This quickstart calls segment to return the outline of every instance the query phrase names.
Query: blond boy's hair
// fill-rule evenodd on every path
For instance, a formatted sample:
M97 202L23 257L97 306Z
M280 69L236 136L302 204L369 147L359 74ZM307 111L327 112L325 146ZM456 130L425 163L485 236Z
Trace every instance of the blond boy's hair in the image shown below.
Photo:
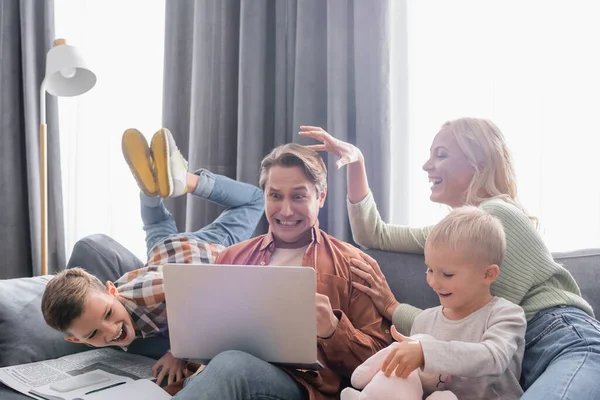
M261 163L259 184L260 188L264 190L270 169L274 166L292 167L297 166L302 168L308 180L316 186L318 196L327 185L327 170L324 162L321 156L315 151L295 143L288 143L275 148L263 159Z
M41 305L43 317L48 325L53 328L66 334L73 321L82 315L84 310L86 300L89 293L94 290L102 292L106 292L106 288L98 278L81 268L71 268L63 271L57 274L48 282L43 295Z
M426 244L433 248L441 247L463 252L467 256L488 265L495 264L500 266L503 260L506 248L506 238L501 222L491 214L474 206L463 206L453 210L435 226L427 238Z

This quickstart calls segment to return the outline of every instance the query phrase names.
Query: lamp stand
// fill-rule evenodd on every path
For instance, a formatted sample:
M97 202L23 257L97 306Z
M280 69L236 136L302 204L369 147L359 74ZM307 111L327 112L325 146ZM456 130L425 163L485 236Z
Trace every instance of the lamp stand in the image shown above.
M46 113L46 88L53 96L70 97L80 95L90 90L96 84L96 76L86 65L81 55L75 47L68 45L65 39L57 39L53 42L53 46L46 55L46 72L40 87L40 180L41 226L41 274L46 276L49 272L48 253L48 209L47 136Z
M48 209L47 200L48 202L47 183L47 125L41 122L40 127L40 188L41 210L41 275L48 275L48 270Z

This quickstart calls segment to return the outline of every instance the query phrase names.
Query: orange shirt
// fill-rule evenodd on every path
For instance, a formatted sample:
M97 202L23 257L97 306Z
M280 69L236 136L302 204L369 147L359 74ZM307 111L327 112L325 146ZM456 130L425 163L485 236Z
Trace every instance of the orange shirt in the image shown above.
M338 240L320 230L317 223L312 229L312 242L304 253L302 265L316 269L317 292L328 296L334 313L339 318L339 323L332 337L326 339L318 338L318 359L325 367L318 371L310 371L290 369L285 369L294 379L307 389L310 400L338 399L340 390L349 384L349 380L354 369L375 353L392 342L389 330L390 325L377 310L369 297L352 286L353 281L366 284L363 280L350 273L350 258L361 258L361 251L347 243ZM268 265L274 248L273 234L269 233L226 248L217 256L216 263L221 264L256 265Z

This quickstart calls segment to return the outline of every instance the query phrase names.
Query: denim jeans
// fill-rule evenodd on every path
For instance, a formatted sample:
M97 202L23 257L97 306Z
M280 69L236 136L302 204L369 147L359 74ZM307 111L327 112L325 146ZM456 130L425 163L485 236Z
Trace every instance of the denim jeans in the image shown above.
M201 170L196 173L202 178L193 194L219 204L226 208L217 219L197 232L183 233L209 242L227 246L248 239L253 233L264 210L264 195L257 187L205 171ZM143 267L144 263L128 250L113 239L103 234L95 234L80 239L74 246L67 268L82 267L98 277L103 282L109 280L114 282L127 272ZM169 236L178 234L174 221L160 198L141 196L141 209L146 235L146 242L148 251L157 243Z
M600 373L600 323L589 315L577 308L569 306L559 306L538 312L528 324L526 335L526 346L522 371L521 383L525 392L521 399L528 400L546 400L571 399L575 400L600 399L600 381L598 377Z
M223 212L210 224L195 232L178 233L176 225L171 214L164 205L162 199L158 197L150 197L140 194L142 220L146 234L146 240L147 254L158 243L170 236L183 235L216 244L220 244L226 247L239 242L249 239L253 233L264 211L264 196L262 191L253 185L241 182L202 169L194 173L201 176L193 195L209 200L225 208Z
M306 390L297 383L283 370L273 365L241 351L232 350L220 353L210 361L206 368L198 375L190 377L185 381L183 389L175 396L173 400L302 400L309 399Z

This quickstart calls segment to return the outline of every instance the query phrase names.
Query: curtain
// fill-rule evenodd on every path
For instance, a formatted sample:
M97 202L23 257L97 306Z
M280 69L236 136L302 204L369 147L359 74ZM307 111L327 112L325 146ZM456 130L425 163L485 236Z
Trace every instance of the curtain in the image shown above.
M297 135L300 125L320 125L337 137L357 144L365 154L371 186L383 217L388 216L390 164L389 149L390 112L389 107L389 1L297 0L185 0L166 3L163 125L171 130L183 154L187 156L192 169L203 168L251 183L257 184L260 161L273 147L287 142L310 143ZM329 169L328 198L320 216L321 228L340 239L349 240L351 236L347 220L345 171L337 171L334 166L335 160L324 155ZM210 222L220 211L214 205L187 196L167 201L181 230L196 230ZM266 224L258 229L264 232Z
M41 212L40 207L39 106L40 86L45 73L45 58L54 38L54 1L4 0L0 3L0 187L0 252L2 259L0 266L0 279L38 275L41 271ZM48 151L48 253L49 272L54 272L65 266L64 236L57 109L56 99L49 95L47 99Z

